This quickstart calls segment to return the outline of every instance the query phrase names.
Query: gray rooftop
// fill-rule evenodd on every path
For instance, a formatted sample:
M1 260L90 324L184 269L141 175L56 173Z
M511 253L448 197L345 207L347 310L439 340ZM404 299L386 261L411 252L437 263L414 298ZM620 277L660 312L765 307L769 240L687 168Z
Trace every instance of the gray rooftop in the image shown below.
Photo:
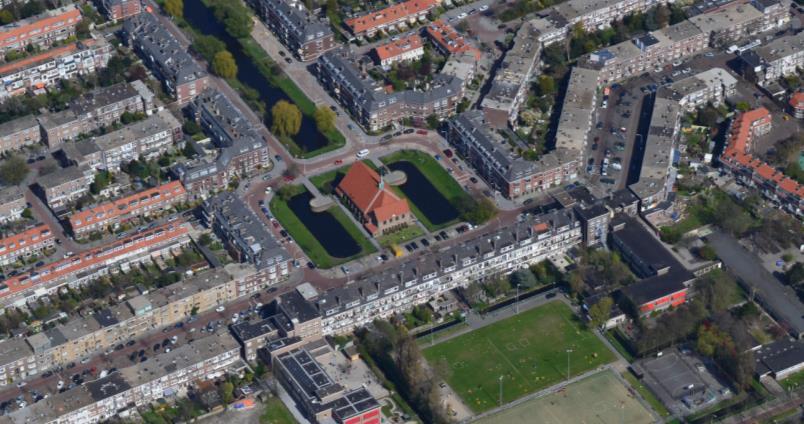
M180 128L182 124L167 110L162 110L157 113L152 115L141 121L136 122L115 131L96 137L94 140L101 150L108 150L166 131L171 131L176 128Z
M804 50L804 30L794 35L787 35L777 38L766 44L756 48L752 51L760 58L767 63L775 61L795 54L800 53Z
M729 30L749 22L757 20L763 17L762 13L749 3L735 2L718 10L690 17L688 21L701 30L707 32L713 32L717 33Z
M287 252L278 242L249 207L236 194L229 192L224 192L206 200L203 205L204 213L214 220L214 226L226 234L226 236L247 259L259 270L269 266L278 265L288 260L289 256Z
M283 29L291 33L295 39L302 43L323 37L332 33L329 24L313 15L304 7L303 2L298 1L294 1L295 7L290 4L287 0L261 0L265 8L270 9L282 17L283 23Z
M152 13L144 12L125 20L123 30L133 40L135 45L159 66L161 73L172 82L174 86L194 81L208 75L190 55L186 48L182 47L169 31L163 27Z
M676 101L662 98L656 98L654 105L647 137L641 169L638 182L628 187L639 197L643 199L661 191L667 180L669 172L671 172L671 156L675 143L674 131L680 115L680 107Z
M8 203L17 201L24 200L24 193L22 189L18 186L8 186L0 188L0 205L4 205Z
M34 116L35 115L28 115L0 124L0 137L4 137L6 136L15 134L21 131L27 130L38 126L38 122Z
M38 185L45 189L54 188L64 184L72 182L83 178L88 169L87 167L81 166L81 167L72 165L65 168L61 168L57 170L39 177L36 181Z

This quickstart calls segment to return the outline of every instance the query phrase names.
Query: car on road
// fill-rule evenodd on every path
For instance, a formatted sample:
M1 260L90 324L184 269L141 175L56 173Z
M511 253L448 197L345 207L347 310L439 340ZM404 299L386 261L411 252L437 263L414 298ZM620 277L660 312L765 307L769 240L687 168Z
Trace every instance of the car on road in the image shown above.
M434 157L437 161L440 161L441 160L441 156L439 154L435 154Z
M477 178L476 178L472 176L471 178L470 176L470 182L474 183L472 184L477 184L478 182Z
M284 181L289 182L293 181L295 178L294 176L290 175L284 175L283 178Z
M368 149L362 149L358 152L357 152L356 156L358 159L362 159L368 156L370 152Z
M334 161L334 164L337 165L341 165L343 162L343 160L339 159L338 159Z
M429 131L425 130L419 129L421 130L417 130L416 133L420 135L427 135Z
M448 158L452 158L453 154L452 150L450 149L444 149L443 151L444 155Z
M463 12L464 13L460 13L457 17L457 19L463 19L467 17L468 16L467 13Z
M286 55L284 51L281 50L278 52L280 56L284 57Z
M482 12L488 10L489 6L487 5L482 5L477 9Z
M408 128L403 131L404 134L410 134L415 132L415 130L411 128Z
M286 57L285 59L286 63L291 64L292 62L292 60L290 58Z
M267 186L264 191L265 194L267 195L271 193L272 192L272 188L273 187Z
M386 142L390 140L393 136L392 134L388 134L382 137L381 137L380 141L382 142Z
M430 246L430 242L426 239L422 239L420 240L421 244L425 247L429 247Z
M398 137L402 135L402 132L400 131L398 131L393 134L394 137Z
M216 307L215 311L219 313L221 313L225 311L225 307L223 305L219 305L221 306Z

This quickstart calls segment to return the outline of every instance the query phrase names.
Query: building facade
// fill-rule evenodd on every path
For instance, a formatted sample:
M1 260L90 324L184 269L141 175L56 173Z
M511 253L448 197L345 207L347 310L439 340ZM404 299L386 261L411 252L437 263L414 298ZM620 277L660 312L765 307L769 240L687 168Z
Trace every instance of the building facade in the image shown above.
M29 115L0 124L0 153L17 150L23 147L37 144L41 142L41 133L38 121L33 115Z
M21 259L28 259L41 253L45 250L55 247L55 237L46 225L41 224L17 234L7 236L0 239L0 265L4 266L12 264Z
M740 55L743 62L747 77L760 85L765 86L783 77L796 74L799 69L804 68L804 33L800 32L798 34L779 37L766 44L745 52Z
M59 8L46 11L38 15L18 21L10 23L0 27L0 51L3 55L12 50L23 50L29 45L46 48L58 41L63 41L74 35L76 27L82 18L80 11L75 5L70 4Z
M690 112L709 103L718 106L724 103L725 99L736 93L737 80L725 69L716 67L687 78L675 82L668 87L660 90L659 96L676 101L684 111Z
M22 188L15 186L10 186L6 187L0 188L0 224L8 223L20 219L27 206L27 202L24 195Z
M77 76L90 75L105 67L112 55L111 45L100 35L93 38L74 42L62 47L57 47L42 53L0 66L0 79L4 83L0 87L0 99L24 94L30 90L38 92L54 86L63 80L73 79Z
M284 45L298 58L303 61L311 61L316 59L322 54L334 48L339 44L334 40L334 35L328 23L318 18L307 10L302 1L295 0L259 0L257 5L261 16L273 33L277 35Z
M168 150L176 142L182 138L181 123L166 109L158 112L141 121L129 125L118 130L100 136L92 139L102 153L102 168L111 172L119 172L122 165L135 159L144 158L148 160L157 158Z
M387 70L391 69L392 65L396 63L411 61L421 58L424 54L423 42L420 36L414 33L414 34L394 40L378 46L373 49L373 53L377 62L383 69Z
M123 38L129 46L137 52L146 64L161 81L167 92L181 104L187 103L205 90L210 86L209 75L190 55L185 47L178 42L169 31L162 26L151 12L144 12L128 19L124 22L122 33Z
M345 22L346 27L351 31L354 36L359 37L367 36L372 37L378 32L385 32L389 30L406 28L409 25L414 24L418 21L425 20L430 11L438 6L440 2L437 0L407 0L361 16L348 19Z
M107 228L115 228L131 219L138 217L145 217L169 210L175 205L186 200L187 194L181 182L175 181L144 190L124 197L73 213L68 218L70 229L75 238L82 238L96 231L103 231Z
M55 211L59 211L65 208L88 193L91 183L94 182L95 172L87 167L69 166L37 178L36 185L37 191L49 207Z
M102 0L101 3L103 11L110 20L120 20L137 15L142 12L142 3L136 0Z

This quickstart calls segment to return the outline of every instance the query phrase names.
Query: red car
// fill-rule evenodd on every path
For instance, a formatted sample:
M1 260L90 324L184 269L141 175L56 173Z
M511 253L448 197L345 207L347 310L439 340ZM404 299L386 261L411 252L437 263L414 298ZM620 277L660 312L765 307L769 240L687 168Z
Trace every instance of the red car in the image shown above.
M453 155L453 151L452 153L451 149L445 149L443 152L447 158L451 158Z
M286 175L282 178L286 181L289 182L294 180L296 178L291 175Z
M343 160L339 159L335 160L334 163L335 165L339 165L343 163Z
M426 130L420 130L422 129L418 130L417 129L416 133L422 135L427 135L428 133L428 131Z
M279 228L279 224L278 221L272 219L271 222L274 228Z

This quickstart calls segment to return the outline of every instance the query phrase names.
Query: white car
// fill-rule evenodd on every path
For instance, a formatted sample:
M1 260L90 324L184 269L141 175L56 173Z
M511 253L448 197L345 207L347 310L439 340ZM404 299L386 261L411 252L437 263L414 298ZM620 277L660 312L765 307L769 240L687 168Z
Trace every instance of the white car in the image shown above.
M489 6L487 5L483 5L479 7L478 10L482 12L483 11L484 11L488 10Z
M463 19L467 17L467 13L463 12L464 13L460 13L457 17L457 19Z
M356 155L358 159L362 159L368 156L370 152L369 151L368 149L363 149L358 152L357 153Z
M218 306L215 310L216 312L221 313L224 311L225 311L225 307L222 305L220 306Z
M265 193L266 195L271 193L272 191L272 187L268 186L267 188L266 186Z

